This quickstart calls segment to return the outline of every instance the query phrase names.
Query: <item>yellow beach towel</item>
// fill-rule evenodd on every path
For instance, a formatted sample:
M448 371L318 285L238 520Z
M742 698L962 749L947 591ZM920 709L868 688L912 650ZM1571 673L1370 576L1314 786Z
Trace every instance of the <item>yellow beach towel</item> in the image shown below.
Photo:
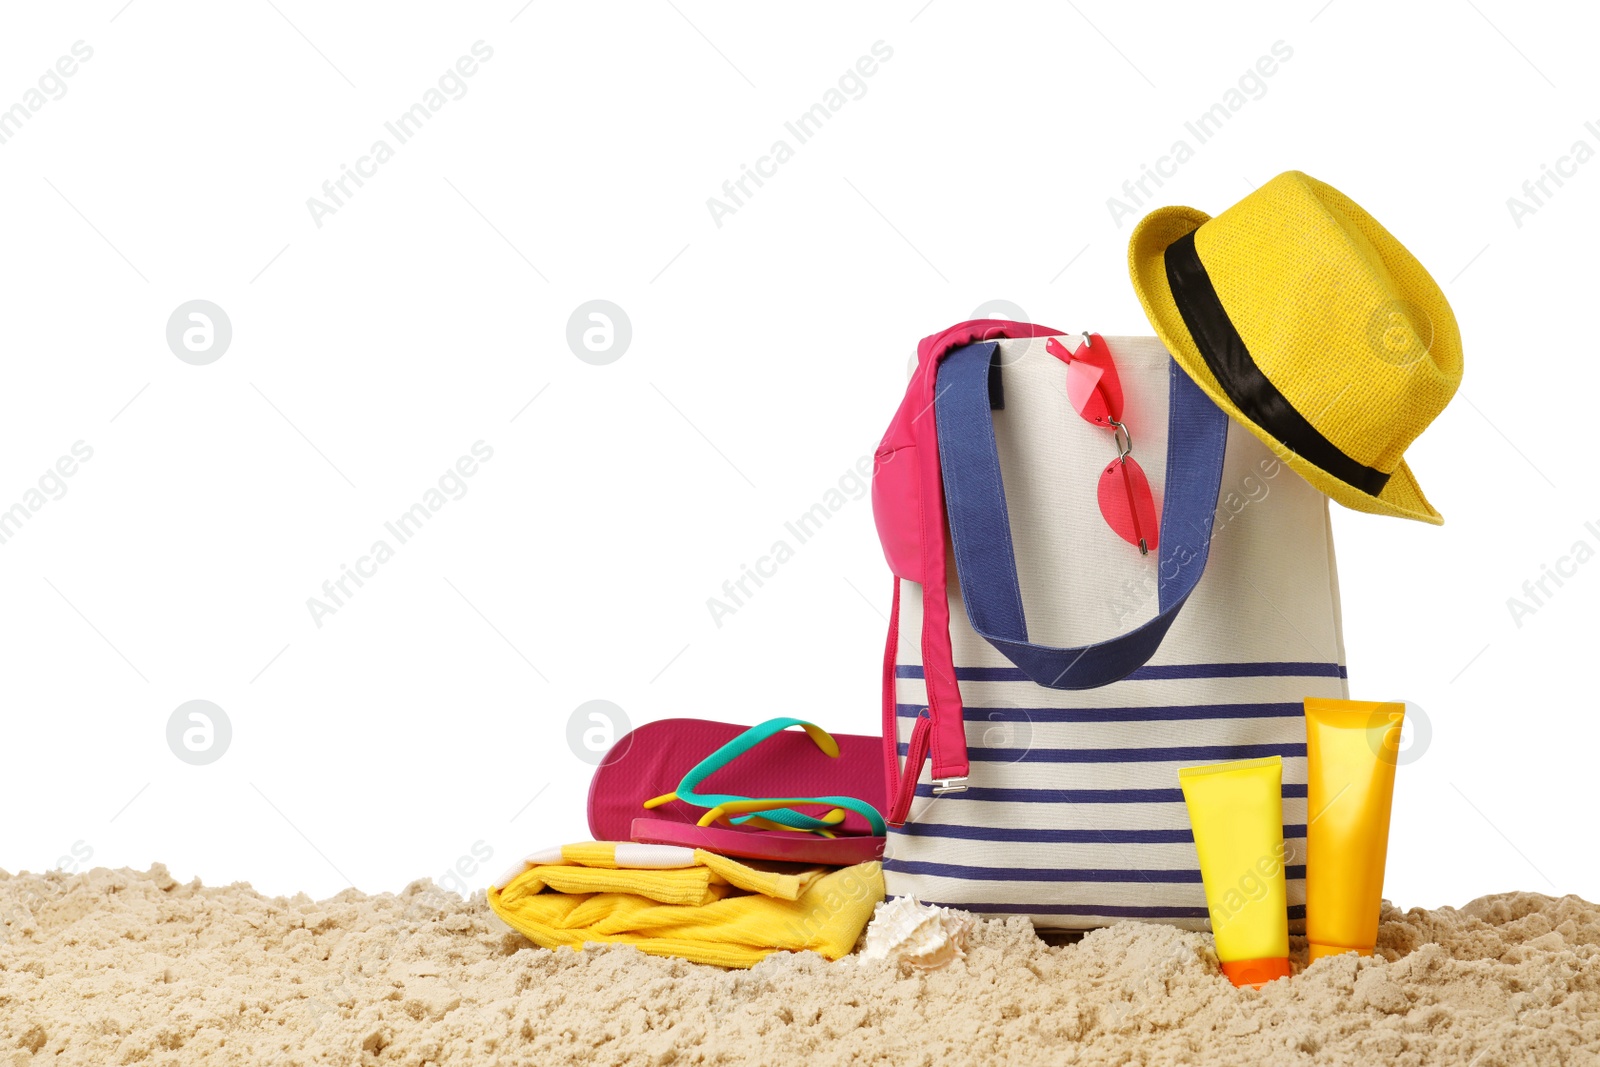
M518 869L505 873L488 892L488 903L503 920L540 946L581 948L587 942L633 943L644 952L728 967L749 967L773 952L811 950L833 960L850 953L884 893L880 864L874 861L840 869L769 864L758 868L714 853L677 846L589 841L529 855Z

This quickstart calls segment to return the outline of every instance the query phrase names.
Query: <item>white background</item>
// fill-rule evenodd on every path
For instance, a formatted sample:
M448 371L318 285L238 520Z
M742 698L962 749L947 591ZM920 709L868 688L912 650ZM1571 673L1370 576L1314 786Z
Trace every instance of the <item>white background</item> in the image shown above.
M1581 539L1600 549L1592 315L1600 162L1585 165L1518 227L1505 202L1600 120L1590 18L1574 5L1333 3L995 5L946 0L778 8L687 0L601 4L327 5L106 0L84 5L8 5L0 21L0 108L16 103L80 39L94 54L0 149L5 386L0 391L0 508L12 506L80 439L94 454L0 549L4 721L0 868L169 865L177 875L280 892L395 889L492 850L475 888L531 847L583 837L588 766L567 746L567 717L584 700L614 700L635 723L675 715L748 721L796 713L843 732L875 732L888 579L865 498L854 500L719 629L705 604L874 447L898 400L915 340L1002 298L1062 330L1149 333L1124 270L1130 220L1114 221L1105 201L1161 154L1279 40L1293 55L1147 205L1182 202L1216 213L1280 170L1300 168L1341 188L1387 224L1438 277L1459 316L1468 367L1462 392L1409 456L1444 528L1334 510L1353 696L1412 699L1427 713L1432 739L1399 773L1387 895L1403 905L1440 905L1513 888L1600 896L1600 860L1578 824L1593 812L1598 562L1586 563L1518 627L1506 602ZM306 605L480 439L494 458L319 629ZM719 228L705 202L758 157L879 40L894 52L837 115ZM481 39L494 56L319 229L306 206ZM232 319L232 347L207 367L180 362L166 346L167 317L189 299L214 300ZM632 346L605 367L579 361L564 340L568 315L594 297L615 301L632 318ZM192 698L225 708L234 737L218 762L191 767L167 748L167 717Z

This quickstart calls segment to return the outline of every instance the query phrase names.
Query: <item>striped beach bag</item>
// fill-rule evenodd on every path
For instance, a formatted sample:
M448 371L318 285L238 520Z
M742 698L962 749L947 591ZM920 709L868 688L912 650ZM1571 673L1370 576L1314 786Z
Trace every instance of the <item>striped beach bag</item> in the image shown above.
M880 535L896 581L883 681L885 764L891 811L884 870L887 892L982 913L1026 915L1039 928L1084 929L1132 918L1206 929L1206 901L1177 771L1182 767L1272 755L1282 756L1289 922L1303 925L1307 779L1303 698L1347 696L1337 580L1326 499L1248 432L1230 422L1150 337L1105 337L1125 392L1123 423L1161 509L1158 546L1146 555L1109 529L1096 500L1097 477L1123 446L1073 410L1061 361L1047 350L1048 337L1077 338L1031 324L981 320L924 339L905 400L877 452L872 498Z

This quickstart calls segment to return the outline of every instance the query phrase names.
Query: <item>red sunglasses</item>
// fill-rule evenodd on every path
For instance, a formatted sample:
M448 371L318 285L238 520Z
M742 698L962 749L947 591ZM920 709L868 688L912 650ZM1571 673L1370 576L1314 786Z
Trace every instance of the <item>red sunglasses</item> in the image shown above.
M1122 539L1140 548L1141 555L1158 546L1158 521L1153 494L1144 471L1131 456L1133 444L1127 427L1122 423L1123 389L1108 347L1100 335L1085 332L1083 343L1071 353L1054 337L1047 339L1047 350L1067 365L1067 395L1077 413L1090 423L1112 431L1119 454L1101 471L1097 489L1099 507L1108 525Z

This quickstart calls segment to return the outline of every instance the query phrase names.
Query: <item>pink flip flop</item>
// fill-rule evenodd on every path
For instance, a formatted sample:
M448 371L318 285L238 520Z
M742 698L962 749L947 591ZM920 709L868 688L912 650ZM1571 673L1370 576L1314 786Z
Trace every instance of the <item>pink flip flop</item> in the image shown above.
M676 791L682 779L710 754L749 731L747 726L694 719L669 719L643 725L617 741L603 759L592 780L588 804L589 826L594 839L680 845L737 857L841 866L882 858L884 840L861 814L847 810L828 838L812 832L758 829L750 826L697 825L706 810L676 799L647 810L645 801ZM829 758L805 732L775 733L705 779L704 790L758 797L823 797L841 795L857 798L882 811L886 803L880 737L857 735L832 735L840 754ZM815 805L812 810L820 814L828 805Z

